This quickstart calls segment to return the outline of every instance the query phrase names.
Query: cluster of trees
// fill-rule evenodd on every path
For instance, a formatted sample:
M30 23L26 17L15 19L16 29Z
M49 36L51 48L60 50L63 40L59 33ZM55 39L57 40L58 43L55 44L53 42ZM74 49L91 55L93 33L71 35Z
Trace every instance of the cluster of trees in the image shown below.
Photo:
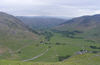
M41 34L44 35L46 40L49 41L50 41L50 40L53 35L53 33L49 31L45 31L45 32Z
M92 53L96 53L94 54L99 53L100 53L100 51L92 51Z
M93 34L94 36L98 36L100 34L95 34L97 33Z
M49 31L44 31L46 30L39 32L38 31L31 29L33 28L27 27L30 31L36 34L40 35L44 35L46 40L49 41L50 41L50 40L53 35L53 33Z
M92 46L90 46L90 48L95 49L100 49L100 47Z
M95 43L95 41L91 40L87 40L85 41Z
M75 37L75 35L79 33L83 33L83 32L75 30L76 31L63 31L53 30L53 32L60 33L64 36L71 38L83 38L81 37Z
M57 42L56 45L61 45L61 43Z
M58 57L59 61L64 61L64 60L69 58L70 57L72 56L68 55L66 56L60 56Z
M66 45L66 43L62 43L56 42L55 45ZM45 42L45 44L52 44L49 42Z
M48 42L47 42L44 44L52 44Z
M56 45L66 45L66 43L62 43L56 42Z
M28 26L25 26L29 29L28 30L36 34L40 35L42 34L33 29Z

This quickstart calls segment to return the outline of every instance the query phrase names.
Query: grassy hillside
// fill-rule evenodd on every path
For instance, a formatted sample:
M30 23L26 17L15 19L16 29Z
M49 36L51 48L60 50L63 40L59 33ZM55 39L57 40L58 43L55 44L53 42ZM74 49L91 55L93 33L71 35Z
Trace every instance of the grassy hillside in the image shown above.
M76 35L80 36L79 35L81 36L79 37L87 38L88 39L95 40L100 42L100 33L99 35L100 31L99 29L100 27L100 15L95 15L91 16L84 16L76 18L74 18L62 24L55 28L57 29L55 30L69 32L73 33L73 32L77 31L77 33L81 32L81 34L75 34Z
M53 35L50 39L49 41L45 41L41 43L40 42L46 39L43 38L42 40L34 42L35 41L24 41L28 43L29 44L25 44L23 48L23 46L19 48L15 51L14 50L12 55L12 53L8 54L3 54L5 55L0 56L0 58L3 58L3 60L6 56L6 59L22 61L27 60L37 62L57 62L62 61L71 57L74 55L75 55L83 50L86 50L90 52L88 53L99 53L100 51L99 46L100 48L100 44L89 40L83 39L79 39L75 38L77 39L65 37L61 34L55 33L53 33ZM38 58L33 59L31 58L33 58L36 57ZM32 60L28 60L31 59L32 59ZM38 55L39 57L37 57ZM93 47L95 48L92 48ZM41 55L42 54L44 55ZM42 56L39 56L40 55Z
M64 38L61 34L55 33L54 34L50 39L49 41L45 41L41 44L39 41L38 44L33 44L29 45L24 48L20 50L20 53L16 53L16 55L19 57L16 57L16 60L20 60L21 61L26 60L33 61L38 62L36 61L41 62L55 62L62 61L74 55L75 55L83 50L86 50L90 52L88 53L99 53L100 51L99 46L100 48L100 44L99 43L95 43L95 42L84 39L76 39L65 37ZM33 58L39 55L41 55L41 56L35 59L32 60L28 60ZM94 47L95 47L96 45L96 48L91 48ZM45 53L42 55L40 54ZM48 48L48 52L47 50Z
M60 34L58 34L56 33L51 39L50 41L45 43L46 45L50 46L50 48L48 52L46 54L39 58L34 61L54 61L52 62L56 61L60 61L60 57L72 56L81 50L83 50L84 49L92 52L93 51L99 51L100 49L94 49L89 47L92 46L96 46L100 47L100 44L98 43L94 43L96 42L89 41L85 39L76 39L65 37Z
M100 64L99 60L100 62L100 54L84 54L82 55L77 55L70 58L69 59L62 62L54 62L56 63L50 62L26 62L12 61L8 61L4 60L0 61L0 64L3 65L10 65L8 64L13 65L99 65Z
M26 27L27 26L23 24L20 20L13 16L2 12L0 12L0 59L13 59L17 57L19 57L15 54L17 50L22 48L28 45L34 44L38 43L39 37L39 36L29 31L30 30Z

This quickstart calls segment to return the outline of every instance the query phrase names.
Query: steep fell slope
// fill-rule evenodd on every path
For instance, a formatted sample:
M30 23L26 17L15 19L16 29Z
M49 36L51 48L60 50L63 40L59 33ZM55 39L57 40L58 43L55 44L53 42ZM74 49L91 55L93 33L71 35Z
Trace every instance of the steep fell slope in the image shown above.
M23 24L20 20L13 16L2 12L0 12L0 56L1 54L0 59L3 58L10 56L9 54L12 54L13 56L13 51L15 51L20 48L24 47L26 45L33 43L35 43L36 40L38 40L38 35L34 34L35 33L30 32L26 26L26 25Z

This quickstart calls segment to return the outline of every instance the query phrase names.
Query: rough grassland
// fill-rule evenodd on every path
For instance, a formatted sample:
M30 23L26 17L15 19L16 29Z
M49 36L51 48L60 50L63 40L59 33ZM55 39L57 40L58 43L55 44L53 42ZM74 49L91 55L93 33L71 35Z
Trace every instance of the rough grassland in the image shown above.
M100 54L85 54L81 55L77 55L70 58L69 59L62 62L26 62L12 61L2 60L0 61L0 65L100 65Z
M16 43L13 43L17 46L15 48L17 48L17 50L13 50L14 48L10 46L13 46L11 45L10 44L9 42L9 46L11 50L6 52L7 53L1 54L0 59L5 59L19 61L19 60L21 61L25 60L30 59L42 53L48 49L48 52L47 52L43 55L39 57L34 60L31 61L38 62L58 62L59 60L59 56L60 56L64 57L69 55L71 56L75 55L78 51L85 49L85 50L94 51L100 51L100 49L93 49L89 47L91 46L95 46L100 47L100 44L98 43L88 42L87 40L83 39L75 39L64 37L63 36L59 34L55 34L51 39L49 42L46 42L47 43L49 44L45 44L45 43L44 41L44 44L40 44L41 39L40 41L24 40L26 41L22 42L23 44L24 42L27 43L23 45L25 46L21 45L17 45L17 43L22 43L20 41ZM59 45L55 44L57 43L61 43ZM16 51L20 50L19 51L19 52Z

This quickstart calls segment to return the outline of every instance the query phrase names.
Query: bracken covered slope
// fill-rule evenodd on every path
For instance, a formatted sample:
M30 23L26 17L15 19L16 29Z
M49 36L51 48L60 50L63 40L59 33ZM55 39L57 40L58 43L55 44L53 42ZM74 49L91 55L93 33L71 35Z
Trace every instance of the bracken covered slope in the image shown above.
M26 26L26 25L23 24L20 20L13 16L2 12L0 12L0 56L1 54L0 59L3 58L5 58L7 55L7 57L11 55L9 55L10 53L13 54L13 50L16 50L22 47L27 44L30 44L30 41L34 43L34 41L38 40L38 35L34 34L35 33L30 32Z

